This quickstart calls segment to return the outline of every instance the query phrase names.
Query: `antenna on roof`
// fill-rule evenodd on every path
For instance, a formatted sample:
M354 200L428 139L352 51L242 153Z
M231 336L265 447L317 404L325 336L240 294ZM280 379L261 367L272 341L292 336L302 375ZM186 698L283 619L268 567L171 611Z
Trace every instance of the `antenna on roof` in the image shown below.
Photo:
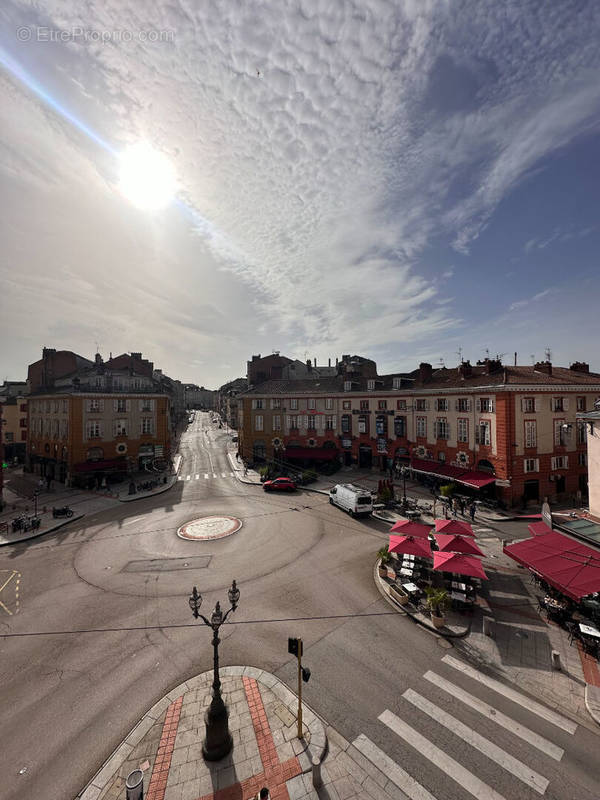
M440 357L439 360L439 367L441 368L445 368L444 358L442 357Z
M507 353L499 353L501 354L496 354L496 360L501 361L503 357L507 355Z
M547 347L544 352L545 352L545 359L550 362L552 358L552 352L550 348L551 347Z
M486 358L489 358L489 352L490 354L489 348L485 348L484 353L485 351Z
M533 365L535 365L535 354L531 354L530 356L532 364Z
M457 351L456 352L459 358L459 362L462 364L463 363L462 352L463 350L461 346L459 346Z

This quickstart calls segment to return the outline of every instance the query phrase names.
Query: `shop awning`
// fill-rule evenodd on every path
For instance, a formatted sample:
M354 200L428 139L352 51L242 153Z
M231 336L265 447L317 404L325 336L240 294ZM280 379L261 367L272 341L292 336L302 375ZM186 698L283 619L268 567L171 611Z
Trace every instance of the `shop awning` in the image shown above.
M285 459L292 459L296 458L300 459L333 460L338 457L338 452L337 448L326 448L294 447L285 449Z
M532 536L537 536L553 532L552 530L544 521L539 521L528 525L528 529Z
M430 460L416 459L412 458L409 466L415 471L441 478L445 478L456 481L470 487L479 489L496 481L495 477L489 473L477 470L470 470Z
M590 547L556 531L552 531L526 540L504 546L504 552L515 560L536 572L562 593L575 600L593 592L600 592L600 550Z
M74 465L74 471L77 472L104 471L119 469L126 470L128 465L124 459L113 459L111 460L103 460L82 462Z

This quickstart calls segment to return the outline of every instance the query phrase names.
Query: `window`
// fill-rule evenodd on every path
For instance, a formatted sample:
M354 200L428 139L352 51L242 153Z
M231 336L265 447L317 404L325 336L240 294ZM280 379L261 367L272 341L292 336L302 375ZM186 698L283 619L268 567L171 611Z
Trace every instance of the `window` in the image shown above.
M443 463L445 463L446 459L446 453L443 451L439 451L438 454L438 462Z
M273 418L273 430L276 431L280 431L281 429L281 415L274 415Z
M344 391L351 391L352 389L352 382L350 381L344 381Z
M581 453L578 453L578 465L581 466L587 466L587 453L583 452L579 452Z
M58 400L54 400L53 403L53 411L54 413L58 413L59 409L59 402Z
M577 444L586 444L586 427L584 422L578 419L577 424Z
M257 398L252 400L252 409L263 409L263 399L261 398Z
M445 398L438 398L436 401L436 410L439 411L447 411L448 409L448 400Z
M368 380L367 381L367 390L372 391L375 389L375 381L374 379L370 379Z
M61 420L60 423L60 438L63 439L67 439L68 435L68 420Z
M333 409L333 399L331 398L326 398L325 401L325 409L328 410Z
M382 436L387 434L387 417L384 415L378 415L376 418L376 435Z
M307 429L311 430L315 430L316 428L316 419L314 415L309 415L307 419Z
M537 426L535 420L525 420L525 448L532 448L537 447Z
M127 436L127 420L123 419L119 419L114 421L114 436Z
M102 436L102 424L98 421L94 420L92 421L88 421L86 431L87 437L88 439L101 438Z
M254 430L257 431L263 431L264 427L264 419L262 414L260 415L255 415L254 420Z
M468 426L468 419L462 418L457 419L457 441L461 443L468 443L469 439Z
M143 398L145 399L140 399L139 404L139 410L143 412L149 412L154 410L154 399Z
M490 422L491 421L483 420L476 426L476 432L475 439L477 444L489 446L491 442L490 427L491 429Z
M290 409L295 410L299 409L298 408L298 399L296 398L291 398L290 401Z
M577 411L586 411L586 398L583 396L581 396L576 398L576 405Z
M344 400L342 404L343 409L346 410L350 410L351 408L351 401L345 400Z
M130 401L125 398L118 398L113 400L114 411L118 413L127 413L130 409Z
M141 434L145 434L154 435L154 422L153 418L142 418L140 422L140 430Z
M135 378L132 383L132 386L134 390L139 390L141 387L141 382L139 378Z
M386 410L387 408L387 401L385 400L379 400L378 403L378 409L381 410Z
M393 388L396 389L400 389L402 380L400 377L394 377L393 380Z
M335 428L336 423L336 419L334 415L325 415L325 429L328 430L334 430Z
M427 433L427 417L416 417L416 436L422 438L426 437Z
M369 401L367 400L360 400L360 409L361 411L365 410L369 410Z
M526 473L539 472L539 459L536 458L524 459L524 472Z
M479 411L482 413L489 413L494 411L494 407L493 400L489 398L480 398L478 402Z
M394 419L394 432L396 437L406 437L406 416L396 416Z
M569 443L571 434L572 426L566 423L564 419L557 420L554 420L554 442L555 446L565 446Z
M27 418L20 418L19 423L20 427L25 428L23 427L27 427Z
M14 442L14 433L12 432L7 432L4 434L4 438L5 442L10 443Z
M103 378L99 376L97 376L94 383L96 388L101 389L103 386Z
M406 410L407 408L407 403L406 399L398 399L397 402L397 410Z
M436 421L436 438L445 440L449 439L449 426L446 418L438 418Z
M298 415L293 415L289 417L290 421L290 429L298 429Z
M551 409L556 412L562 412L568 410L568 398L564 397L553 397L551 401Z
M369 426L368 421L369 419L367 415L359 415L358 422L358 434L367 434L369 431Z
M415 406L416 410L420 411L424 411L428 409L427 402L425 399L417 399L415 402Z
M308 398L307 403L307 408L310 410L314 410L316 407L315 399L313 398Z
M552 457L551 462L551 470L564 469L568 469L568 456L560 456Z
M67 399L63 399L62 402L62 412L64 413L68 413L68 401Z
M535 398L531 397L526 397L521 400L522 413L533 413L538 410Z
M51 407L50 400L46 400L45 403L45 409L46 413L50 413Z
M87 412L103 412L104 408L104 400L100 398L93 398L87 400Z
M274 398L270 400L270 405L271 409L281 409L281 398Z
M26 403L22 403L19 407L21 412L26 413L27 411L27 405ZM63 402L64 404L64 401Z
M23 441L27 441L27 433L24 429L22 432L21 430L21 440Z
M341 429L342 433L351 433L351 415L346 414L341 416Z

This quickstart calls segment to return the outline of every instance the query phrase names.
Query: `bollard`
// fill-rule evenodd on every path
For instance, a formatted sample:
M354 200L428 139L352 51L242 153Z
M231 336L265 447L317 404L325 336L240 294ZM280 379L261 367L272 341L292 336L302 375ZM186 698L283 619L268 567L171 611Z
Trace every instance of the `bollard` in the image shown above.
M127 776L125 785L126 787L126 800L143 800L143 773L141 769L136 769Z
M560 654L557 650L552 650L551 655L551 664L553 669L559 671L561 670L560 658Z
M493 629L493 621L490 617L484 616L483 619L483 634L492 638L494 634Z
M312 757L312 782L314 787L318 788L322 786L321 768L321 761L316 757Z

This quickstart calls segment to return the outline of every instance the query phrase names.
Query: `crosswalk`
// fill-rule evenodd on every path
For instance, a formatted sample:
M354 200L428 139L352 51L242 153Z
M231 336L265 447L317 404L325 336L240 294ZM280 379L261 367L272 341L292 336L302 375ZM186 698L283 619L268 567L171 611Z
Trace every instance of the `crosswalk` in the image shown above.
M376 738L381 747L362 732L351 742L357 750L383 773L395 788L389 793L416 800L436 800L473 797L483 800L506 800L544 796L552 779L561 775L563 768L558 766L578 726L574 721L451 655L445 655L434 669L429 669L395 699L393 709L387 708L377 716Z
M177 480L180 481L202 480L221 479L227 478L228 479L235 477L234 472L212 472L208 473L200 473L184 475L179 475Z

